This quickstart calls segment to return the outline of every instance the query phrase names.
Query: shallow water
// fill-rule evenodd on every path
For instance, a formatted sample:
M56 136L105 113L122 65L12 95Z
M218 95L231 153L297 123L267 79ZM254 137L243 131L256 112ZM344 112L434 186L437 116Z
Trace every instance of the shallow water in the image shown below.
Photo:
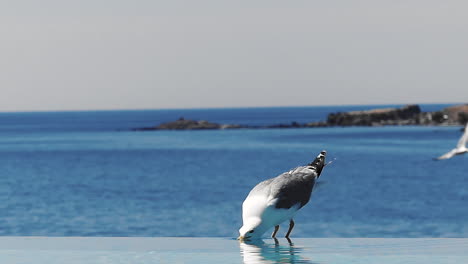
M0 237L0 253L3 262L12 264L21 263L35 263L39 264L70 263L106 264L119 263L220 263L268 264L275 263L309 263L334 264L367 263L394 264L398 263L413 264L442 263L447 264L464 263L468 262L468 239L339 239L315 239L303 238L290 241L283 239L276 241L269 239L255 243L240 243L236 240L224 238L88 238Z

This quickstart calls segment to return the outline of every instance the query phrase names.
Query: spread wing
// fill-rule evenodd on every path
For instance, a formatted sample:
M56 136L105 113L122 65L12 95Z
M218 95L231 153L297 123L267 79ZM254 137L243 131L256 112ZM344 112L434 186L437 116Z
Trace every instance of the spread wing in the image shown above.
M434 159L437 160L442 160L452 158L455 154L456 156L457 149L452 149L451 151L443 155L436 158Z
M468 140L468 123L467 123L464 130L464 133L460 139L457 144L457 148L461 148L465 147Z

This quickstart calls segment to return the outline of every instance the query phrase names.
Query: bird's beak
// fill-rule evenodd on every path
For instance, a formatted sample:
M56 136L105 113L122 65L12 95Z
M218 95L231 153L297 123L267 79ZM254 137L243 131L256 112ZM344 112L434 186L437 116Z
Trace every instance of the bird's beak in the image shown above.
M324 167L329 165L335 161L336 161L336 158L334 158L334 159L325 164L324 163Z
M251 237L252 236L239 236L237 239L241 242L250 241Z

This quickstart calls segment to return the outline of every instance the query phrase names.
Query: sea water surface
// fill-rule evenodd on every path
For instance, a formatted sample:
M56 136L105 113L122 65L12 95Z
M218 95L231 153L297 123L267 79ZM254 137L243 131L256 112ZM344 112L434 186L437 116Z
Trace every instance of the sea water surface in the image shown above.
M240 263L249 264L297 263L306 264L341 264L364 263L395 264L455 264L466 263L468 256L466 249L468 245L468 238L439 239L412 238L414 239L398 238L308 238L288 240L283 238L275 240L269 239L252 243L239 242L233 239L219 238L137 238L133 237L117 238L87 237L0 237L0 254L4 262L11 264L33 263L40 264L84 263L91 264L136 263L202 263L211 264L217 263L236 264Z
M324 120L329 112L369 109L377 106L331 106L319 107L112 111L0 113L0 235L17 236L173 236L196 237L235 237L241 224L241 204L252 187L259 182L310 161L323 149L328 150L328 160L337 159L325 168L321 177L324 183L313 195L310 203L298 213L292 237L468 237L468 154L444 161L431 160L454 147L461 134L460 127L354 127L283 129L252 129L197 131L157 131L135 132L133 128L150 126L184 117L188 119L205 119L213 122L256 125L317 121ZM439 110L446 105L422 105L423 111Z

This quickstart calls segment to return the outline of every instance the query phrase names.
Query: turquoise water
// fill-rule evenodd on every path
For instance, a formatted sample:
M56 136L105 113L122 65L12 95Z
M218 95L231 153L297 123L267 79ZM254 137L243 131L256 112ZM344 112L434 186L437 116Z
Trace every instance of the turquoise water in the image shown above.
M251 188L260 181L277 175L296 166L310 162L320 150L327 149L329 158L337 160L324 170L322 178L325 184L313 195L311 202L297 215L293 237L468 237L468 211L466 205L468 198L468 155L441 162L431 160L455 146L460 134L459 127L368 127L199 131L171 131L135 132L130 130L175 119L181 116L223 123L262 124L317 121L325 118L328 112L372 108L372 106L337 107L273 108L85 112L0 113L0 210L0 235L69 236L143 236L236 237L241 223L241 203ZM422 109L433 110L441 109L441 105L426 105ZM280 235L286 230L282 227Z
M455 264L466 263L468 259L468 239L346 239L306 238L289 241L282 239L275 241L269 239L253 244L240 243L236 240L223 238L79 238L2 237L0 241L0 253L4 262L12 264L27 263L47 264L70 263L106 264L121 263L182 263L271 264L275 263L334 264L368 263L391 264Z

